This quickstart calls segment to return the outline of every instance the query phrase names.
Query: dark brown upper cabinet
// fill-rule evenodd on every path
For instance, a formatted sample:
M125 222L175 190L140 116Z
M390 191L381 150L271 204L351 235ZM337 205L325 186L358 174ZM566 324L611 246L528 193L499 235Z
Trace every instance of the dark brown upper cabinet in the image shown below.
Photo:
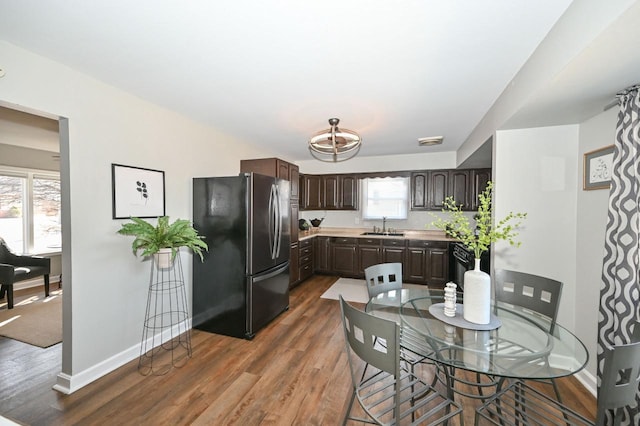
M300 206L301 210L357 210L358 206L358 178L354 175L300 175L301 201Z
M410 177L411 199L411 210L425 210L429 209L427 192L428 188L428 171L421 171L417 172L412 172Z
M471 201L471 210L477 210L479 206L479 201L478 197L486 188L487 184L491 179L492 173L492 169L473 169L471 175L471 182L473 189L471 193L472 198Z
M452 196L461 209L467 211L472 211L477 209L478 194L483 191L491 175L491 169L468 169L462 170L451 169L447 170L435 170L415 171L411 173L411 210L443 210L445 197Z

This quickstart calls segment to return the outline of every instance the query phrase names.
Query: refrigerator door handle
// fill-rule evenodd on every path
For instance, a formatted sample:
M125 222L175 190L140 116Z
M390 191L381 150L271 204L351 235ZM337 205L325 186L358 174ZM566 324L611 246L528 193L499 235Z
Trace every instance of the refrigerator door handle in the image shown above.
M275 191L275 201L274 199L276 215L275 216L275 254L274 259L278 258L280 255L282 235L282 219L281 204L280 200L281 196L278 185L274 185Z
M274 198L275 194L274 191L274 186L272 183L270 190L269 200L268 205L268 221L269 219L268 227L268 231L270 251L270 255L273 260L274 258L274 246L275 242L274 223Z

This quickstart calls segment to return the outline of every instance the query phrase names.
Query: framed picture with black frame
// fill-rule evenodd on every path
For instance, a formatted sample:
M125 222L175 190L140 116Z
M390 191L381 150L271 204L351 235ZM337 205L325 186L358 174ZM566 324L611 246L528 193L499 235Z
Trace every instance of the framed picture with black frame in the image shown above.
M131 217L151 218L165 215L165 188L164 171L149 169L118 164L112 164L112 219L127 219Z
M587 190L606 189L610 188L610 184L612 172L613 152L614 148L613 144L605 147L585 153L584 156L584 168L583 189Z

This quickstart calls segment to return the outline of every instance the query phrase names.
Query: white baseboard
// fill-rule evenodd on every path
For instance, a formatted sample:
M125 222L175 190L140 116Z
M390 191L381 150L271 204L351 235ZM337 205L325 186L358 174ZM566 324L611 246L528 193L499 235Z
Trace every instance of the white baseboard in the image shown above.
M595 377L589 372L585 369L584 369L575 375L575 376L581 383L593 396L597 398L597 378Z
M78 373L70 375L62 372L57 375L57 382L53 387L53 389L65 394L70 394L78 390L105 375L121 367L127 363L139 357L142 345L141 342L105 360ZM150 347L151 342L163 342L169 340L171 336L175 336L182 330L187 330L191 331L191 319L176 325L170 329L165 330L161 333L147 340L146 347Z
M44 286L44 282L42 277L38 278L27 280L18 282L13 284L14 290L18 290L30 288L39 287ZM60 282L60 275L54 275L56 276L50 275L50 284L56 284Z

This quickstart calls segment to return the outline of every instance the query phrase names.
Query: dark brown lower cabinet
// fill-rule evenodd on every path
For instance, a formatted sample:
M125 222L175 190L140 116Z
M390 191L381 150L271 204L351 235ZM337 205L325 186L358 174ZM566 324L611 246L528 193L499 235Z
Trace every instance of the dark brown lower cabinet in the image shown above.
M303 240L299 242L299 260L298 265L299 274L298 272L300 282L310 277L313 273L314 250L313 244L313 240Z
M409 283L426 284L436 287L443 287L449 279L449 243L445 241L433 241L378 238L328 237L315 236L313 240L313 258L312 267L313 272L323 273L349 277L364 277L364 269L372 265L380 263L393 263L397 262L403 264L403 280ZM303 266L303 249L301 245L299 265ZM300 269L300 280L306 279L305 273Z
M364 269L370 266L377 264L382 263L382 250L380 242L380 239L360 239L358 245L358 255L359 265L358 276L364 277Z
M298 265L299 253L298 242L290 244L290 267L289 265L290 273L290 287L295 286L299 281L299 272Z
M447 242L437 241L410 240L406 252L406 260L404 267L405 280L416 283L432 285L438 287L443 287L449 279L449 250Z
M331 250L332 272L333 272L339 275L352 276L358 276L357 242L355 238L346 238L334 237L330 243Z
M330 243L330 237L321 236L317 236L313 238L314 242L314 271L324 273L331 273L331 265L330 258L331 260Z
M383 244L382 251L382 263L400 263L404 264L406 255L405 240L399 239L386 239L381 243Z

